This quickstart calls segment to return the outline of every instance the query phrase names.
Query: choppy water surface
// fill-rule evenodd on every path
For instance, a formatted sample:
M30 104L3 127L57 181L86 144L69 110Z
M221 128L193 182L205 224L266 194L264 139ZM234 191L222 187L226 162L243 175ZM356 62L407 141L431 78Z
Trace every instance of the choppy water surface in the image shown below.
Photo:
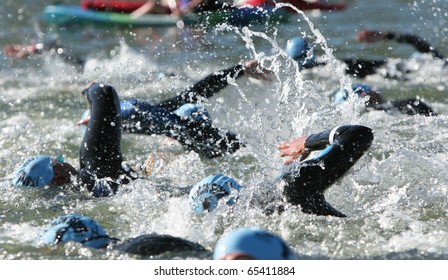
M110 29L91 26L62 28L46 25L40 17L42 9L49 1L7 1L2 2L1 23L0 40L2 48L10 42L27 43L36 42L46 35L55 33L78 54L88 59L85 69L80 72L49 54L15 62L0 53L0 177L7 177L25 157L40 154L63 154L66 160L78 167L78 149L82 134L75 124L85 107L79 92L92 80L110 83L117 89L121 98L138 98L150 101L160 100L214 71L233 65L244 59L258 58L274 72L272 83L256 83L244 77L205 103L216 125L239 133L248 146L232 155L212 160L202 159L194 153L187 153L175 145L168 145L162 137L123 135L122 152L131 164L140 164L151 151L159 151L169 159L155 174L126 186L115 197L98 199L66 190L37 190L13 187L8 181L0 181L0 259L118 259L139 257L110 251L90 249L71 244L41 248L32 246L34 238L48 222L57 216L74 213L90 216L99 222L111 236L123 239L153 232L170 234L201 243L211 251L222 234L240 226L260 226L277 233L290 243L300 257L323 259L446 259L448 255L447 207L448 169L447 159L448 145L447 67L428 56L410 58L413 48L389 42L366 45L355 42L355 34L363 28L398 30L417 34L429 41L444 54L448 55L447 16L443 1L346 1L351 5L345 12L296 14L287 24L242 27L222 26L205 29ZM285 214L267 217L248 203L254 193L276 189L272 183L282 164L275 147L283 141L346 123L367 125L374 129L375 139L370 150L341 181L335 184L326 195L328 201L349 217L345 219L307 215L292 206ZM356 80L345 75L336 59L347 57L379 58L388 57L415 69L407 81L384 80L379 74L361 80L379 88L388 99L420 96L441 115L435 117L392 115L381 112L362 113L358 99L337 107L330 102L329 95L340 86ZM199 217L190 213L187 198L188 186L215 172L232 176L245 187L240 203L230 212L223 206L213 213ZM323 68L300 72L282 51L288 37L303 34L318 40L316 51L333 62ZM210 254L167 255L156 256L163 259L210 259Z

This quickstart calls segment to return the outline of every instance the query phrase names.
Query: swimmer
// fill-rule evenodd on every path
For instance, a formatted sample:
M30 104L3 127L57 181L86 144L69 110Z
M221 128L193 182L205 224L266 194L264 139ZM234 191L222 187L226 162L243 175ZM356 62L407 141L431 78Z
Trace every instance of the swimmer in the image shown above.
M281 152L279 157L285 157L285 166L276 180L278 184L282 186L282 197L275 197L276 201L268 201L268 206L262 201L255 201L254 204L261 205L265 214L269 215L277 211L281 214L285 209L285 205L279 203L280 200L286 200L289 204L300 206L301 211L308 214L342 217L346 217L346 215L335 209L325 200L324 193L330 186L343 177L346 172L360 159L370 146L373 140L373 134L370 128L359 125L343 125L308 136L303 136L289 142L278 145L277 149ZM194 212L199 213L211 212L215 209L220 199L227 199L233 196L237 197L242 187L232 179L221 175L216 175L204 179L191 190L189 200ZM314 151L320 151L320 153L311 159L306 159ZM233 199L231 205L238 201ZM222 178L224 183L218 181Z
M294 37L287 41L285 50L288 55L294 60L298 63L298 65L301 70L315 68L313 67L325 66L328 62L323 61L314 54L313 48L306 38L302 37ZM345 73L352 76L359 78L364 78L369 75L376 73L376 69L387 62L384 60L373 60L351 59L344 59L340 61L345 64Z
M351 58L349 59L341 59L340 61L345 64L345 74L358 78L364 78L370 75L377 74L384 75L385 78L401 80L406 80L406 74L412 71L401 65L391 65L388 60L384 59L375 60L367 59ZM287 43L285 50L288 55L298 63L300 69L308 69L320 66L324 66L328 63L317 57L314 53L313 48L306 38L302 37L292 37ZM383 36L389 38L406 38L410 40L400 39L400 42L412 43L420 53L431 52L434 57L442 58L439 52L422 40L416 39L417 37L407 36L403 35L399 36L394 33L387 33L393 35ZM366 31L358 36L358 41L371 41L378 37ZM380 71L380 69L384 69L386 71ZM412 40L408 38L413 38Z
M95 197L104 197L116 193L119 185L129 183L131 179L136 179L135 173L124 162L120 147L121 139L121 112L118 95L114 88L106 84L92 83L81 92L92 113L91 118L80 146L79 159L80 170L78 171L71 165L63 161L62 157L38 156L27 159L16 171L12 183L18 186L25 186L41 188L48 186L54 187L68 184L72 182L72 177L76 177L76 183L85 188Z
M345 217L347 216L334 208L325 200L324 192L337 181L342 178L347 171L361 158L370 146L373 140L373 134L371 129L367 127L359 125L342 125L319 133L300 137L289 142L281 144L276 148L281 152L280 157L285 157L284 164L286 165L279 179L285 183L283 191L286 201L294 205L299 205L304 213L320 215L329 215L339 217ZM307 159L311 152L317 150L322 150L318 155L310 159ZM298 163L295 159L299 159Z
M4 53L8 56L15 59L22 59L27 57L44 53L51 53L56 55L64 61L69 64L75 66L77 70L81 71L84 67L86 61L83 59L73 54L71 50L63 45L56 37L53 36L43 41L44 42L29 45L13 44L7 45L4 49Z
M387 32L366 29L359 32L356 38L358 42L372 43L377 42L383 40L387 40L394 41L400 43L405 43L410 45L414 47L418 52L423 53L429 53L435 58L444 60L446 58L442 54L427 42L423 39L418 36L413 34L401 33L398 32L386 31Z
M215 246L213 256L214 260L293 260L297 258L289 245L280 237L266 230L254 227L250 227L248 228L239 228L226 234L219 240Z
M360 98L367 96L370 98L365 102L366 109L371 109L389 112L397 111L403 114L412 115L420 114L426 116L437 116L437 115L432 108L422 101L416 98L412 98L402 99L390 101L386 101L379 91L374 90L369 86L365 84L352 84L352 90L355 95ZM333 97L333 101L335 104L339 104L347 100L349 96L349 92L345 89L340 89Z
M225 204L229 206L233 205L238 201L240 189L242 188L234 179L220 174L212 175L205 178L192 187L189 194L189 203L194 213L201 214L207 212L212 212L217 207L220 200L225 199L226 200Z
M151 104L134 99L120 101L123 132L128 133L151 135L164 135L179 141L185 149L194 151L208 158L213 158L233 153L243 146L236 134L213 126L209 115L205 108L198 103L210 98L223 89L229 84L229 77L237 79L245 75L256 79L269 80L270 71L260 68L257 60L250 60L245 62L211 74L181 92L174 97L168 99L155 104ZM88 116L76 123L79 125L85 125L90 121Z
M197 104L202 101L212 97L229 85L229 78L236 79L245 76L256 79L269 81L271 72L266 69L261 68L257 60L249 60L225 69L212 73L191 86L178 93L172 98L153 104L134 99L120 101L122 117L123 132L150 135L164 135L179 141L185 149L194 151L207 158L213 158L233 153L243 146L235 133L218 128L212 125L211 121L206 123L195 120L186 115L193 106L196 114L201 110L204 115L208 114L205 109ZM35 49L37 45L25 47L21 46L9 47L8 55L18 58L37 53L26 51L30 49ZM89 121L88 113L84 112L82 119L76 123L85 128ZM57 51L56 54L65 54L67 51ZM46 50L47 46L41 49ZM68 57L74 58L69 54Z
M177 237L165 234L161 235L155 233L142 235L137 237L124 240L123 241L109 236L101 225L94 220L86 216L74 214L57 217L51 221L37 237L34 243L36 247L48 246L72 242L79 243L87 247L97 249L110 249L119 251L125 253L138 255L144 257L149 257L159 255L168 252L181 253L179 252L194 251L201 252L206 251L204 247L199 244Z

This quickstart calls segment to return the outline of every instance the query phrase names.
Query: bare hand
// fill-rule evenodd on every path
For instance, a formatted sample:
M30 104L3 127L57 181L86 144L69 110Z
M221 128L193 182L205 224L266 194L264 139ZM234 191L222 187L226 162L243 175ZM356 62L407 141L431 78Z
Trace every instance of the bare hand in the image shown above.
M79 126L84 125L88 125L90 120L90 114L89 116L76 122L75 124Z
M289 157L284 160L285 165L289 164L299 157L301 161L306 159L309 156L310 152L305 147L305 142L308 137L307 136L303 136L288 142L284 143L278 146L277 145L277 149L281 151L280 157Z
M382 32L373 30L361 30L357 35L356 40L360 42L373 43L381 40L384 39L384 35Z
M7 46L4 48L4 53L10 57L15 58L24 58L34 53L34 46L32 45L28 46L16 44L12 44Z
M244 63L244 70L246 75L253 78L258 79L269 81L271 81L271 80L270 76L273 72L263 68L261 68L257 60L249 60Z

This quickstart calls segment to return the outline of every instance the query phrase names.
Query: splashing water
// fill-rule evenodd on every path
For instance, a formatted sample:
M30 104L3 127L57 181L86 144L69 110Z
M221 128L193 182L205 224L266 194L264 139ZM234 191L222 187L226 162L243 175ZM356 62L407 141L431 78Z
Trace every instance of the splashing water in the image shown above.
M167 144L162 137L123 135L122 150L127 160L133 164L143 163L150 152L156 151L166 155L165 163L153 173L122 188L116 196L104 199L93 199L86 194L64 189L34 190L14 187L6 180L0 181L0 259L44 259L139 258L102 250L89 249L74 244L43 248L32 247L35 237L50 220L60 215L77 213L89 216L98 221L110 235L122 239L152 232L171 234L201 243L210 251L222 234L241 226L260 226L277 233L290 243L298 255L306 258L367 259L445 258L448 247L447 236L447 143L446 68L428 56L395 59L416 69L408 82L385 81L380 75L371 76L365 81L379 86L387 98L419 96L429 101L440 116L435 118L388 114L381 112L365 112L360 109L363 101L352 99L338 107L331 103L329 95L338 88L348 88L353 79L345 75L337 57L344 45L335 47L327 25L321 23L339 15L330 14L323 18L314 18L296 9L298 19L289 25L261 31L257 28L222 25L202 35L198 42L208 42L195 51L194 46L183 49L169 49L172 53L160 55L182 58L183 73L170 60L139 50L125 34L110 52L90 54L82 73L49 55L13 63L2 56L0 132L0 175L7 178L25 157L37 154L62 154L66 160L76 166L81 135L74 123L85 109L79 91L91 80L100 80L114 84L121 98L135 97L151 101L160 100L209 73L249 57L258 59L262 65L273 72L273 83L256 83L244 78L235 81L219 95L204 103L216 125L237 132L246 143L247 147L225 158L205 160L192 152L187 153L175 144ZM329 202L349 217L343 219L302 214L296 206L281 215L266 216L251 202L277 190L274 180L282 164L275 147L283 141L346 123L367 125L373 128L375 136L372 148L343 179L330 188L326 196ZM187 199L190 186L204 177L217 172L233 177L244 187L239 202L231 211L222 204L212 213L202 216L191 214ZM297 26L310 31L301 34L312 39L316 52L322 52L329 63L323 68L300 71L295 63L287 56L282 47ZM233 49L236 55L226 50L226 59L209 53L220 52L221 48L212 49L211 43L219 43L230 45L243 41ZM210 259L210 254L202 255L191 254L189 258ZM423 9L424 2L411 6L415 13ZM291 5L277 4L277 10ZM165 70L177 75L163 75ZM172 258L177 256L167 255L160 258ZM86 46L96 46L87 40Z

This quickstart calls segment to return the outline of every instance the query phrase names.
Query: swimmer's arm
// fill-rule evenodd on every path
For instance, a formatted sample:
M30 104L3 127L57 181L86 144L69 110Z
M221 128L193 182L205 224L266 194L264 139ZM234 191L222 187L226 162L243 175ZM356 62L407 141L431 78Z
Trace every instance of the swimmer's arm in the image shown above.
M444 59L444 56L441 54L433 47L427 42L421 38L415 35L395 32L389 31L385 32L373 30L364 30L359 32L357 36L357 40L361 42L373 43L382 40L393 40L399 43L406 43L411 45L416 48L419 52L424 53L430 53L437 58Z
M4 53L10 57L12 58L19 59L25 58L32 55L41 53L43 48L43 44L39 42L39 44L26 45L14 44L7 45L4 49Z
M424 53L431 53L434 57L442 59L445 58L438 51L427 42L421 38L415 35L402 33L392 32L386 32L384 36L385 39L389 40L393 40L400 43L406 43L411 45L415 47L419 52Z
M43 43L40 43L28 45L12 44L9 45L4 48L4 53L10 57L19 59L38 54L41 54L45 52L52 52L59 56L66 62L76 66L81 67L84 65L85 61L78 57L74 56L66 49L60 45L57 40L54 40Z
M175 97L159 103L158 106L170 111L174 111L181 106L187 103L196 103L201 99L206 99L211 97L229 85L229 79L237 79L245 75L260 79L268 79L269 71L259 69L259 63L253 60L252 60L242 63L214 73L207 76L182 92Z
M306 159L312 151L317 150L321 150L325 149L328 145L333 144L338 137L341 133L347 126L338 126L330 130L325 130L321 132L307 136L303 136L286 143L282 144L277 147L281 152L280 157L286 157L283 164L288 164L300 157L301 161L302 160Z

